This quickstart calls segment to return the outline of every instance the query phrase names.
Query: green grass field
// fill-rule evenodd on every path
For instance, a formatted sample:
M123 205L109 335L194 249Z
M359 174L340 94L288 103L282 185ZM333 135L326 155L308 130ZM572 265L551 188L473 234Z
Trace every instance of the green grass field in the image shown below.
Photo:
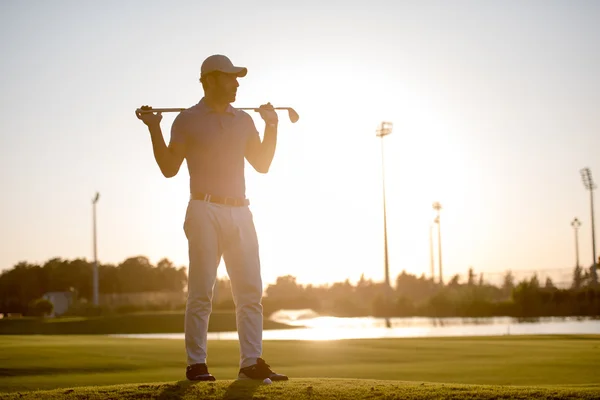
M0 393L0 399L13 400L47 400L70 399L100 400L109 399L118 400L147 399L170 400L200 399L207 400L280 400L284 399L313 400L366 399L373 400L462 399L598 399L600 395L597 386L570 388L520 387L425 383L363 379L359 380L323 378L299 378L288 382L278 382L268 385L252 382L221 381L217 382L192 383L183 381L162 383L118 385L97 387L86 387L74 389L60 389L51 391L5 394Z
M288 374L291 380L267 386L243 385L232 381L237 374L238 345L236 341L209 341L209 368L219 381L215 383L188 384L184 378L185 357L183 340L124 339L101 336L61 336L29 335L24 336L0 336L0 393L0 398L22 398L16 392L57 389L52 395L46 393L43 398L200 398L309 398L313 399L346 398L452 398L458 395L465 398L600 398L600 336L526 336L459 338L437 338L323 341L305 342L265 341L264 357L275 370ZM82 386L124 385L128 386L86 388ZM42 398L39 393L33 393L28 398Z

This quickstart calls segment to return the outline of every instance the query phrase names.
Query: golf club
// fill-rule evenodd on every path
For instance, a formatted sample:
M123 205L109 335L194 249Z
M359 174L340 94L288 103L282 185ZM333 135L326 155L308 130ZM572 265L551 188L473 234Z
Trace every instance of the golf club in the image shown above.
M183 108L147 108L143 109L139 108L136 111L136 115L140 115L144 113L151 113L158 112L162 113L167 112L181 112L187 109ZM292 123L296 123L299 119L299 115L293 108L289 107L274 107L275 110L287 110L289 118ZM258 112L260 108L252 107L244 107L236 109L245 110L252 110Z

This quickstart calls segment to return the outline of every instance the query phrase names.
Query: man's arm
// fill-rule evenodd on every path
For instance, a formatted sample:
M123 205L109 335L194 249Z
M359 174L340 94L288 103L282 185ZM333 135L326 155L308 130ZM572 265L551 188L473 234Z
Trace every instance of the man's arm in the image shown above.
M262 143L258 134L251 134L247 144L246 153L246 158L258 173L267 173L269 170L275 153L277 138L277 127L276 123L271 125L266 125L262 141Z
M162 117L160 113L146 113L136 115L148 126L151 138L154 156L157 163L163 175L168 178L173 177L177 174L183 161L185 154L185 150L184 141L180 140L172 140L168 147L165 142L160 125ZM172 134L176 134L175 125L178 120L177 118L173 125Z
M260 107L261 116L266 123L262 143L259 137L253 122L251 120L252 126L252 132L248 140L246 150L246 158L256 171L262 173L268 173L274 156L277 141L278 123L278 117L271 104L269 103Z
M152 142L153 151L155 159L163 175L167 178L174 177L178 172L183 161L185 153L183 144L179 142L171 142L167 148L160 126L161 125L149 126L150 135Z

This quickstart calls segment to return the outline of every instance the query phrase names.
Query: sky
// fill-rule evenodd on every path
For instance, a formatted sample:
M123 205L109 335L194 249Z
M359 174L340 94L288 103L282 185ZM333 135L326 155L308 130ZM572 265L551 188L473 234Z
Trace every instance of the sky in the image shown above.
M575 262L573 217L581 219L579 235L581 264L592 265L590 199L579 173L586 166L600 183L600 2L592 1L302 1L159 2L150 0L89 2L57 1L0 2L0 105L0 269L11 268L20 261L43 263L52 258L93 260L92 198L100 191L97 207L98 258L101 263L118 263L141 254L154 263L165 257L182 267L189 265L183 223L189 195L186 165L175 178L164 178L156 165L147 128L133 114L138 106L190 107L204 95L198 79L201 62L210 54L224 54L249 71L241 80L235 107L253 107L267 102L295 108L301 119L294 125L281 113L277 149L270 173L261 175L246 164L247 193L258 233L264 284L273 283L278 276L292 274L301 283L320 284L364 277L383 281L382 143L386 188L390 273L392 280L402 271L430 276L430 229L435 214L431 203L441 202L442 266L445 281L472 268L487 279L498 278L507 270L548 274L558 281L567 281ZM381 121L393 122L393 132L382 141L375 134ZM161 126L167 142L176 113L164 114ZM438 274L437 231L433 231L436 278ZM260 133L265 128L259 114L251 113ZM227 276L223 263L218 276Z

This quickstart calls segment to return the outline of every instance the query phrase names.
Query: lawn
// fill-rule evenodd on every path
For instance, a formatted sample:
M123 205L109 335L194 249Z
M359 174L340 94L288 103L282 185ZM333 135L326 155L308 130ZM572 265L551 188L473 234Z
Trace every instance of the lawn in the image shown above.
M527 386L577 389L580 385L599 390L600 335L577 335L573 336L520 336L457 338L422 338L322 341L265 341L264 357L276 371L288 374L292 382L299 378L375 379L375 380L428 383ZM99 385L175 383L184 380L185 356L183 340L128 339L94 335L73 336L43 335L6 336L0 338L0 392L25 391ZM237 374L238 346L237 341L211 341L209 345L209 368L219 381L233 380Z
M550 399L557 400L570 399L585 400L598 399L600 395L600 385L591 385L572 387L498 386L486 385L472 385L363 379L307 378L298 378L287 382L275 382L269 386L256 382L223 381L213 382L198 382L194 383L186 381L89 387L85 387L38 392L0 394L1 400L57 400L61 399L102 400L106 399L119 400L146 399L169 400L279 400L283 399L306 400L334 400L347 399L384 400L477 399Z

